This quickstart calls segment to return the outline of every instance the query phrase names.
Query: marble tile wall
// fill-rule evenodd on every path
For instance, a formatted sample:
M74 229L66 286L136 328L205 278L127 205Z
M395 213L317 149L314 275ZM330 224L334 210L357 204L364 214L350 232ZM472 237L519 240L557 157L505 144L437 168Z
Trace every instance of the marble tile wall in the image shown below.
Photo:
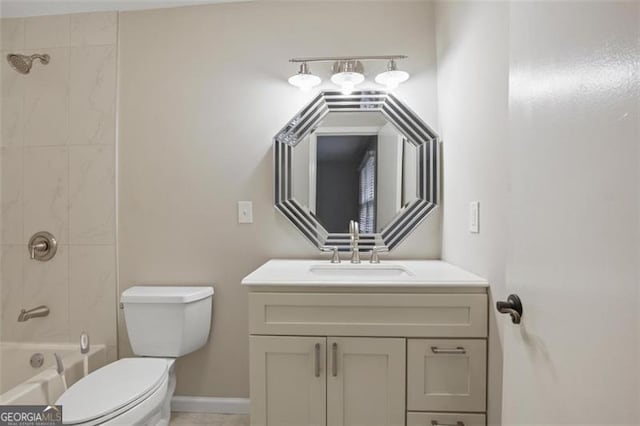
M108 12L7 19L0 20L1 79L0 204L0 338L5 341L76 342L82 329L88 331L93 342L107 344L112 358L116 355L116 312L115 183L115 135L116 75L118 14ZM57 255L49 263L29 260L26 243L32 234L41 230L49 231L56 236L60 245ZM52 57L48 66L35 62L29 75L22 75L10 68L5 58L8 53L47 53ZM48 317L20 323L16 321L20 307L30 308L41 304L47 304L52 311Z

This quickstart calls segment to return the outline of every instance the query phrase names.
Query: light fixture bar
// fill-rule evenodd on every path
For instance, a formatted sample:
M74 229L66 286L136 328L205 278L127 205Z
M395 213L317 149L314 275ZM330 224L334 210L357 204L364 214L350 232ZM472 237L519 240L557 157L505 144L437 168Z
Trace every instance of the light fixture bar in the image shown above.
M381 55L379 56L346 56L324 57L314 57L296 58L292 58L288 61L294 63L315 62L324 62L347 61L357 61L378 60L382 60L405 59L409 57L405 55Z

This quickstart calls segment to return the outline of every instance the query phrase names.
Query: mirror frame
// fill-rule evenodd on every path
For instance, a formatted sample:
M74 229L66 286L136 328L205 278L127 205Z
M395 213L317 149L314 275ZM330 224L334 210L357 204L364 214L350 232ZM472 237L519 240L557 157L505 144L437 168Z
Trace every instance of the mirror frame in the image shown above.
M379 111L411 143L417 147L420 160L418 170L418 191L417 198L402 208L393 219L381 232L361 234L359 243L360 251L370 251L373 246L385 246L391 251L416 228L438 206L440 178L440 137L416 114L407 106L388 91L358 91L348 95L333 91L322 91L307 105L292 118L274 138L275 194L275 207L312 243L319 248L325 246L337 246L340 251L350 251L350 235L346 233L330 233L311 212L293 198L292 183L292 152L294 147L308 135L315 130L329 112L366 112Z

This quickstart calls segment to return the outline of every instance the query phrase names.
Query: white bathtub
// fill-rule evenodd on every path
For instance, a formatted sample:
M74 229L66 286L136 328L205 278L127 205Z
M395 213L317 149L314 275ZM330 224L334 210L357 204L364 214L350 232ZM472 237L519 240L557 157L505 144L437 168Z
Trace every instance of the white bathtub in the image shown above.
M55 351L62 356L67 384L69 387L83 376L83 357L77 344L46 344L0 342L0 405L18 404L47 404L54 403L63 392L63 383L56 370ZM106 351L104 345L92 345L89 354L89 370L92 371L106 365ZM41 353L44 357L44 364L38 368L32 367L30 363L31 356L36 353Z

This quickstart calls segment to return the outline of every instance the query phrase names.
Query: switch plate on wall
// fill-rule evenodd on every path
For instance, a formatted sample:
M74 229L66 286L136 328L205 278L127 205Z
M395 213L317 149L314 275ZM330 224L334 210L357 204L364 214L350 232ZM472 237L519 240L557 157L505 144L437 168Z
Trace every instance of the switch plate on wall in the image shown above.
M475 201L470 203L470 207L469 228L469 232L474 233L479 233L479 201Z
M238 201L238 223L244 224L249 223L253 223L252 205L252 201Z

